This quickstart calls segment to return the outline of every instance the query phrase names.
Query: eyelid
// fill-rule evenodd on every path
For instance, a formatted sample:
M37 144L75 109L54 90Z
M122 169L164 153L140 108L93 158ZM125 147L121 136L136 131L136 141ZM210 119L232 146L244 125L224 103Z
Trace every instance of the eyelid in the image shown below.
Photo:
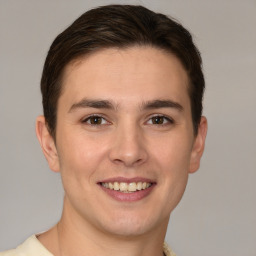
M105 116L101 114L90 114L85 117L81 119L81 122L86 124L86 123L91 126L95 126L106 125L111 124L111 122L109 122ZM96 117L101 118L106 121L106 124L90 124L86 122L91 118L93 117Z
M91 126L97 126L108 125L112 123L104 116L106 115L100 114L90 114L80 120L82 121L81 122L86 124L86 123ZM165 122L162 124L155 124L151 123L150 125L155 125L159 126L168 125L174 124L175 122L173 118L164 114L152 114L148 116L145 123L147 124L152 118L157 117L161 117L165 119ZM93 117L98 117L103 119L107 123L101 124L93 124L87 123L88 120Z
M151 125L162 126L160 125L164 126L162 125L174 124L175 122L173 118L169 116L162 114L152 114L154 115L150 115L147 119L146 123L150 122L148 121L155 117L163 117L166 121L167 119L167 123L159 124L149 124Z

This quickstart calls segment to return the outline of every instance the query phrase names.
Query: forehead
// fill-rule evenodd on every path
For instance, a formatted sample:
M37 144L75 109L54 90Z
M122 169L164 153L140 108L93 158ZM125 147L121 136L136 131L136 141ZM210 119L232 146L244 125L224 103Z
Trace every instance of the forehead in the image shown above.
M99 51L88 56L83 57L68 64L64 71L63 80L63 85L61 98L68 104L72 104L72 101L79 101L81 97L104 98L109 98L120 103L142 99L146 101L156 98L163 98L170 97L174 100L185 104L185 101L189 101L188 92L188 76L181 63L174 55L158 49L150 47L133 47L125 49L116 49L112 48Z

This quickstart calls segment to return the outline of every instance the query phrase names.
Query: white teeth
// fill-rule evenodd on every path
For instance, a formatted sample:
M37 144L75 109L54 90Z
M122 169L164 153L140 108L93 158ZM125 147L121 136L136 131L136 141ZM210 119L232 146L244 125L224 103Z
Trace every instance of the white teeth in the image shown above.
M109 183L102 183L102 186L106 188L109 188Z
M114 190L117 190L115 191L119 190L119 183L118 182L114 182Z
M102 186L111 190L120 191L126 193L138 191L143 190L150 187L153 184L146 182L136 182L138 183L133 182L129 183L121 182L110 182L106 183L101 183Z
M128 191L131 192L135 192L137 189L137 185L134 181L133 183L130 183L128 187Z
M128 190L128 184L123 182L121 182L119 188L121 189L119 190L123 192Z
M142 182L138 182L137 185L137 190L141 190L142 188Z

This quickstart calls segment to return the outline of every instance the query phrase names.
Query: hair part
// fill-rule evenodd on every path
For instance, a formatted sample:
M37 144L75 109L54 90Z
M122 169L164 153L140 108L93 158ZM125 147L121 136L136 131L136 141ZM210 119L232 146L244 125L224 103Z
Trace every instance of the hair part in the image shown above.
M57 111L58 101L63 90L63 86L62 79L65 68L70 62L104 49L111 48L125 49L134 46L150 46L170 53L174 55L179 59L187 73L189 80L188 92L190 100L194 133L196 136L202 113L202 102L205 84L202 68L202 62L200 53L194 44L190 33L180 24L176 21L162 14L153 12L142 6L126 5L107 5L90 10L82 15L60 34L56 37L51 46L45 61L41 81L41 89L44 114L49 131L53 138L56 139Z

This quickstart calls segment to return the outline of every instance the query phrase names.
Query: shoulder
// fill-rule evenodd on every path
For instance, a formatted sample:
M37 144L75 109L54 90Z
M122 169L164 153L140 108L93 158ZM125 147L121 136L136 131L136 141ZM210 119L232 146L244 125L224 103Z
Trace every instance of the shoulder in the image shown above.
M164 255L167 256L176 256L176 255L168 245L166 242L165 242L163 246Z
M11 256L18 255L14 252L17 250L13 249L11 250L0 252L0 256Z
M33 236L29 237L25 242L20 245L15 249L9 250L2 252L0 252L0 256L42 256L53 256L39 241L34 234Z

